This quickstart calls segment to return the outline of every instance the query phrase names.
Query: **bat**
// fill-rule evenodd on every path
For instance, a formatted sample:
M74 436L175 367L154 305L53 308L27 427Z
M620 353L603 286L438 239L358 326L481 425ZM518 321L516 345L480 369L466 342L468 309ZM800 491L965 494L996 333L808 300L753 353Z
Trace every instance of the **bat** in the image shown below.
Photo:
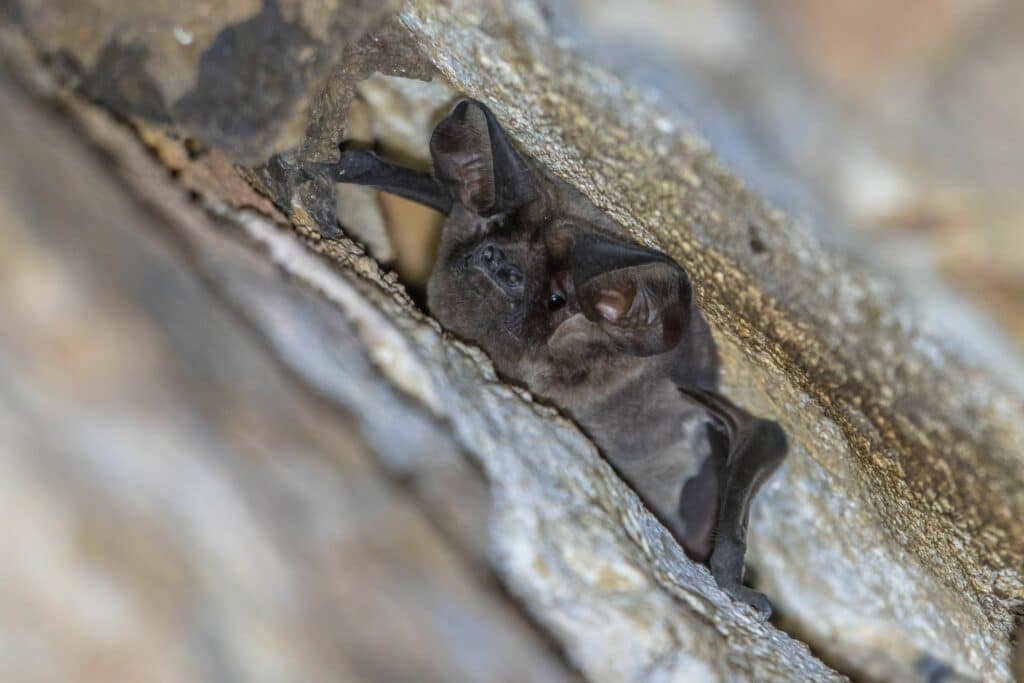
M503 378L523 385L568 413L597 445L605 457L671 531L691 558L707 564L719 587L733 599L751 605L763 619L772 613L767 597L743 584L749 510L753 497L786 456L786 434L776 422L751 415L719 392L719 360L709 326L694 303L691 284L686 271L667 255L632 243L624 228L594 206L585 196L519 151L488 108L478 101L461 100L433 131L430 142L433 173L412 170L384 161L371 152L343 148L339 162L321 165L334 181L371 186L419 202L446 214L435 265L427 284L427 306L445 329L485 349ZM703 449L692 447L693 427L702 428Z

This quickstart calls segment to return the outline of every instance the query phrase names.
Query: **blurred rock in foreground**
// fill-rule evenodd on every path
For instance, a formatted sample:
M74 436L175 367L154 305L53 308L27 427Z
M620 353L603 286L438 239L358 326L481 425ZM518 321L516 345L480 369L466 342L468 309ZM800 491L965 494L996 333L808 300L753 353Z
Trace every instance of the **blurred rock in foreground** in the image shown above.
M402 407L404 400L369 373L364 350L336 311L248 255L250 292L264 286L264 311L299 344L325 344L301 325L316 310L331 322L337 381L360 382L363 396L405 427L390 434L366 429L296 381L244 322L207 287L163 219L141 206L62 122L29 103L0 80L0 308L0 473L5 563L0 570L0 679L11 681L233 681L473 681L574 680L573 676L479 568L467 562L431 505L381 470L377 448L399 450L407 458L429 460L435 476L471 480L459 503L485 509L478 478L459 461L454 443L439 427Z

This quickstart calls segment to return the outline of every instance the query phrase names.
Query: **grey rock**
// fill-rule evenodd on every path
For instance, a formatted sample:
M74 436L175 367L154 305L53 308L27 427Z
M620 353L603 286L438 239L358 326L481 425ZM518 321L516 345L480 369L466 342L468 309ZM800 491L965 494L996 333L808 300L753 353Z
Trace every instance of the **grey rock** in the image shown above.
M445 427L401 396L373 370L354 329L333 305L299 283L291 282L249 246L228 238L128 133L101 113L66 102L64 118L28 102L0 76L0 236L0 311L6 323L0 335L0 479L4 562L0 573L0 679L15 681L481 681L572 681L576 678L517 608L498 591L484 565L467 561L467 547L484 543L485 484L464 462ZM245 289L270 331L297 349L311 375L330 370L316 386L298 381L230 302L231 288ZM476 520L464 525L433 491L445 487ZM211 288L206 260L220 257L225 289ZM208 241L190 252L183 226L201 229ZM111 156L101 157L81 140L93 134ZM343 399L366 406L359 414L338 408Z
M723 167L686 121L568 48L548 28L540 6L467 0L455 6L412 0L397 14L349 8L354 24L335 45L329 39L337 24L310 22L309 16L341 17L312 0L281 5L280 20L302 27L319 66L296 87L273 88L270 97L302 91L302 96L227 146L244 161L293 147L266 165L257 183L289 216L298 237L255 213L220 211L238 243L253 239L278 267L332 304L301 315L307 334L288 338L252 282L254 265L221 238L189 221L174 223L200 259L201 271L266 340L287 367L379 437L378 456L392 468L413 467L387 455L376 401L362 401L329 380L343 376L348 354L333 357L319 346L345 328L366 353L375 375L386 379L424 426L434 421L486 473L493 509L491 561L513 592L587 676L597 680L820 680L838 677L795 640L724 598L703 568L693 565L573 426L520 390L502 385L481 353L444 336L367 256L338 236L333 192L309 163L331 160L358 82L373 73L444 79L454 90L485 101L523 148L624 224L639 241L660 247L688 268L722 349L728 392L749 408L780 420L789 435L793 454L755 506L750 557L787 630L811 642L844 670L882 680L921 675L916 663L933 656L952 672L998 681L1009 680L1009 635L1024 597L1024 401L1012 367L974 349L965 336L924 315L891 277L774 208ZM163 42L151 42L144 78L128 73L127 83L150 102L153 83L164 102L176 102L195 85L199 55L185 69ZM72 32L39 2L25 2L23 14L39 46L69 49L82 64L95 65L110 33L75 46ZM425 114L380 104L414 133L391 138L409 157L419 158ZM230 2L217 19L235 26L267 10ZM287 297L277 310L304 311L307 304ZM195 38L207 50L226 28ZM121 39L130 46L139 28L129 24Z
M794 448L785 474L770 485L751 530L755 564L781 609L792 616L796 630L858 660L899 663L911 652L941 653L956 670L1000 681L1008 678L1008 636L1015 611L1024 596L1024 470L1020 466L1024 407L1019 388L1002 379L1007 368L995 366L922 317L886 274L819 240L812 232L775 210L722 169L701 140L686 132L685 123L621 82L536 34L534 24L516 21L482 30L471 13L453 13L427 2L413 3L400 15L428 57L455 87L486 102L529 152L579 188L647 243L656 244L680 260L698 284L698 297L721 339L728 384L742 402L783 422ZM761 238L758 249L751 248L751 225Z

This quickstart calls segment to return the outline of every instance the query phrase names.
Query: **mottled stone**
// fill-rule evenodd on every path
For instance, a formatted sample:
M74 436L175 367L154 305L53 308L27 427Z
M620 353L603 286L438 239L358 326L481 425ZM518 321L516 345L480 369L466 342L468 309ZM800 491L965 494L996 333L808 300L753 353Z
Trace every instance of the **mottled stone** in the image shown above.
M834 480L838 490L820 478L780 480L771 487L781 501L806 486L807 518L836 519L814 535L779 523L784 513L761 504L752 532L755 545L780 528L774 555L754 553L759 565L771 563L773 580L788 580L789 589L777 593L779 608L800 614L800 627L831 643L838 658L844 649L900 640L910 649L932 651L949 658L957 670L1007 679L1007 638L1014 611L1024 598L1024 470L1021 466L1023 404L1020 392L960 340L922 318L891 279L851 254L823 245L813 233L773 209L720 167L701 140L685 132L685 121L651 104L640 93L513 22L484 32L466 16L425 2L411 4L401 15L428 57L457 88L488 103L525 148L623 222L641 241L658 244L687 267L697 284L699 299L723 340L728 373L768 377L767 390L744 383L736 395L782 421L796 446L790 472L807 456L810 476L844 453L848 473ZM867 633L843 622L843 602L862 615L869 604L878 629ZM847 537L863 537L859 553L839 552ZM808 563L808 551L845 562ZM759 248L751 248L750 226L756 226ZM920 590L918 600L906 601L906 593ZM810 421L791 409L803 405Z
M338 184L335 189L336 213L344 218L344 233L363 244L369 254L382 263L388 264L394 261L396 253L388 236L384 217L375 191L369 188L343 184Z
M338 233L333 189L312 162L332 160L357 86L390 120L392 151L421 161L427 114L374 99L373 82L356 86L372 72L426 78L438 73L454 90L485 101L524 149L593 199L641 240L664 249L688 269L722 346L728 390L739 402L783 422L794 450L784 470L766 489L753 514L750 557L787 630L809 641L840 668L865 677L899 679L922 674L922 661L988 680L1009 679L1009 632L1024 597L1024 404L1013 368L978 350L965 334L923 315L894 279L773 207L726 170L684 119L580 56L552 32L537 4L411 0L391 22L392 9L319 2L225 3L202 34L176 31L162 2L126 23L88 21L82 7L106 19L124 10L105 1L45 3L25 0L22 15L44 53L66 52L84 75L84 92L122 115L158 120L167 111L250 165L278 153L248 177L289 217L296 234L283 232L268 213L237 211L212 188L195 192L233 231L229 240L198 219L171 221L197 257L197 267L296 375L386 442L380 410L385 394L361 400L348 379L352 353L335 352L334 337L349 333L347 349L365 348L370 370L362 377L386 379L421 425L437 423L486 472L494 508L492 561L513 592L588 676L598 680L822 680L837 676L794 640L725 599L704 569L692 564L573 426L517 389L501 385L483 355L444 336L378 265ZM282 27L279 63L253 45L244 66L216 51L246 35ZM330 304L279 292L276 273L234 241L254 240L278 267ZM272 85L234 129L227 108L258 95L239 85L264 75ZM181 101L210 103L207 117L180 110ZM169 31L148 42L142 27ZM164 199L161 208L176 216L177 202ZM183 3L183 17L205 3ZM381 445L381 461L397 466ZM232 656L209 652L212 663Z
M332 238L342 235L338 225L334 184L326 174L315 166L303 163L294 152L274 155L266 164L256 169L250 176L255 185L294 221L301 223L323 237Z
M373 133L375 141L385 153L413 167L429 169L431 162L429 146L430 134L436 124L449 110L457 97L457 93L441 79L424 81L385 75L377 73L356 84L356 92L366 102L373 121Z
M145 10L118 0L27 0L18 14L41 52L73 65L85 76L83 89L121 115L138 117L152 123L176 123L210 144L228 150L238 161L257 165L273 154L293 149L303 142L327 151L337 143L339 128L323 127L322 100L314 101L330 75L352 69L350 62L364 51L351 49L398 9L398 1L352 0L341 2L322 0L229 0L217 3L163 0L147 3ZM311 109L315 111L311 132L306 134ZM9 14L20 6L12 4Z
M1017 629L1015 635L1015 641L1013 667L1017 682L1024 681L1024 622Z
M280 133L279 127L290 118L289 111L305 98L316 76L324 67L318 63L318 43L301 24L286 20L276 0L267 0L259 13L244 21L224 28L204 51L199 59L195 85L174 104L176 118L209 143L232 151L242 160L257 158L264 149L271 148Z
M0 19L10 22L17 25L22 25L24 22L24 16L20 5L17 0L0 0Z
M482 681L574 681L576 677L495 584L478 556L488 498L483 480L461 457L447 429L381 379L354 327L324 297L285 277L252 247L230 239L129 133L101 113L77 109L77 130L45 108L30 105L0 77L0 303L0 540L6 560L0 567L0 679L14 681ZM300 380L261 337L266 332L292 352L314 384ZM206 236L206 243L188 242L186 225ZM234 291L244 292L248 306L233 304ZM89 136L109 157L81 143ZM220 273L221 287L200 277Z
M747 181L785 205L815 216L813 229L832 238L862 237L878 247L872 257L906 273L902 287L916 293L935 318L957 316L957 327L980 328L970 341L990 356L1005 349L1003 359L1018 357L1024 345L1024 308L1019 305L1024 287L1024 230L1024 201L1017 190L1024 179L1024 155L1006 142L1024 136L1024 95L1011 85L1024 66L1024 6L1011 0L911 0L904 2L811 3L787 0L765 2L637 0L628 4L609 0L554 2L562 11L561 29L573 36L577 48L640 87L654 86L660 101L685 113L711 141L718 156ZM968 301L935 292L942 284ZM1002 330L992 328L984 314L994 315Z
M349 48L312 104L309 115L309 122L299 155L305 160L323 162L335 161L338 156L337 144L344 140L346 114L355 94L356 84L376 73L420 79L430 79L434 73L433 67L422 59L415 50L406 28L392 19Z

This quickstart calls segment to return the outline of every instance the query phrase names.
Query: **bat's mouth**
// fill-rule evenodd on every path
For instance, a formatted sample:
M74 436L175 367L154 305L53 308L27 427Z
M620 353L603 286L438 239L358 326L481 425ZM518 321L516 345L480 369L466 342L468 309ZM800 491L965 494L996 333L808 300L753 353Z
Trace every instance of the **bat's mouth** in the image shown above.
M549 284L549 298L547 304L550 334L548 340L548 345L551 350L556 352L569 349L584 343L588 335L592 335L594 325L581 313L572 278L567 271L554 273Z
M547 344L552 351L566 350L585 343L587 339L593 337L595 324L589 320L581 313L577 312L569 316L557 325L549 337Z

